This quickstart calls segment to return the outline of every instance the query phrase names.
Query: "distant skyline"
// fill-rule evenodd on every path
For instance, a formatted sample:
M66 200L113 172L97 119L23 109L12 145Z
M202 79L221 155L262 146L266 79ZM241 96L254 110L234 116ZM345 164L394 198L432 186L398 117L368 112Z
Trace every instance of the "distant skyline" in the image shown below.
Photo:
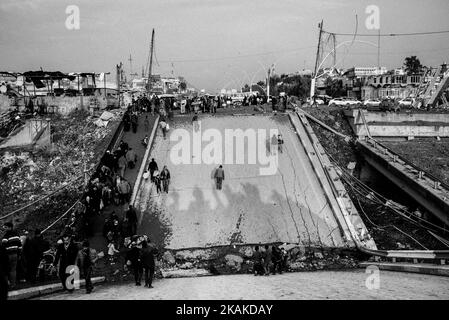
M378 34L373 30L367 30L365 26L365 7L376 4L380 10L380 33L398 33L449 30L449 0L422 1L418 0L342 0L338 1L322 0L131 0L122 1L102 0L0 0L0 71L56 70L67 72L114 72L116 63L123 62L127 76L130 72L129 55L133 57L133 71L141 75L142 66L146 67L152 28L155 29L156 62L153 69L154 74L184 76L195 88L215 91L225 87L239 89L240 85L264 79L266 70L274 62L277 74L293 72L314 67L318 33L318 24L323 18L325 30L340 33L352 33L355 29L356 13L358 20L358 34ZM434 35L381 38L381 65L390 68L401 67L406 56L417 55L424 65L435 66L449 60L449 33ZM337 68L348 68L354 66L377 66L377 37L358 37L357 40L374 42L370 44L356 42L337 50ZM66 17L66 6L75 5L80 8L80 30L68 30L65 25ZM337 44L352 39L347 36L336 36Z

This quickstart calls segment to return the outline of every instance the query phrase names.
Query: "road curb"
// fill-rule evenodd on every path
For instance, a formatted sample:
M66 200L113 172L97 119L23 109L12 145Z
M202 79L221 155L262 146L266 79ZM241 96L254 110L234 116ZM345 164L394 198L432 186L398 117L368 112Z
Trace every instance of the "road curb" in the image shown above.
M63 291L62 283L55 283L57 284L52 284L34 287L17 290L11 291L8 294L8 300L20 300L33 298L54 293L58 292ZM101 283L105 281L105 276L97 277L92 278L92 284ZM85 286L85 279L80 280L80 288Z
M431 264L422 264L400 263L378 262L364 262L360 263L360 268L365 268L369 266L377 266L380 270L384 270L402 272L425 274L449 277L449 266L445 265L440 266Z

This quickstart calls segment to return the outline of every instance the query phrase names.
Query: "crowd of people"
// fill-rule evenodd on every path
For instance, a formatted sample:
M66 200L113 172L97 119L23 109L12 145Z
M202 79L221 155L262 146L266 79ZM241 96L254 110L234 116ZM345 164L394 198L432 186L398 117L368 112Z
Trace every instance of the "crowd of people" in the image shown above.
M287 265L288 255L286 250L273 245L274 246L265 245L264 248L266 250L260 250L259 246L255 246L254 253L253 252L254 267L253 272L255 276L260 275L264 275L268 276L271 274L275 275L277 271L277 273L281 274L287 269Z
M91 279L93 267L99 256L94 249L90 248L89 242L85 239L81 245L73 241L72 235L67 233L60 237L57 241L54 249L52 249L50 243L44 239L43 235L39 229L35 230L33 236L30 236L28 232L24 232L24 236L20 236L10 221L4 224L6 231L2 239L0 250L0 300L6 300L8 297L8 291L16 289L19 282L33 285L38 281L45 281L49 276L58 275L64 289L72 292L75 287L75 281L66 281L70 275L84 277L86 292L90 293L93 288Z

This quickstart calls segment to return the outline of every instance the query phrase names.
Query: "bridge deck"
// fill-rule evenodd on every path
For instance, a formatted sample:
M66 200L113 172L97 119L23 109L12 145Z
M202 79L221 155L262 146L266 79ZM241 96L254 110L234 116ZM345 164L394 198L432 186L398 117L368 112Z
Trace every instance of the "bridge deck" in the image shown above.
M222 190L216 190L211 176L213 171L217 166L213 164L174 164L171 156L177 141L171 141L169 136L164 140L158 130L150 158L155 158L160 168L166 164L171 172L172 179L169 194L156 195L152 182L144 181L137 196L137 206L143 214L139 230L150 235L167 248L176 249L244 243L248 244L280 242L300 243L306 245L335 247L354 246L352 240L346 242L308 157L296 134L288 117L289 116L243 116L207 117L201 118L201 132L215 127L224 137L224 129L278 129L284 139L284 153L279 154L279 168L273 175L259 175L260 164L247 164L248 142L244 144L245 156L245 164L223 164L226 176ZM190 119L177 117L170 129L171 135L175 129L187 129L189 139L193 129ZM223 155L230 150L224 147Z

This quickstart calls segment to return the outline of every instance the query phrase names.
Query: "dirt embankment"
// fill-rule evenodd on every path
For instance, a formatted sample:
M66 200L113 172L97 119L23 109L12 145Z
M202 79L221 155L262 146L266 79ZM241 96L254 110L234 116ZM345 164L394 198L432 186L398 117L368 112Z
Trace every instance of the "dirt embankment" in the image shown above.
M402 156L424 170L430 173L443 181L447 184L449 184L449 140L445 139L438 141L429 137L428 139L423 139L399 142L381 142L386 146L401 156Z
M429 249L448 249L434 238L423 228L409 222L396 214L391 210L381 205L374 203L365 197L361 197L358 193L352 192L349 186L345 184L352 200L379 249L393 250L396 249L423 249L422 245ZM363 159L358 152L354 140L348 143L342 138L329 131L310 120L313 129L327 153L334 158L340 167L347 169L350 162L356 162L357 166L354 175L358 178L358 169L363 162ZM352 130L343 113L343 110L339 108L323 107L317 108L304 108L302 109L336 130L346 135L353 136ZM429 164L426 165L426 153L425 149L420 152L416 152L409 160L416 161L417 165L423 164L423 168L429 168L431 172L436 174L444 170L434 168L430 168ZM412 154L413 145L401 142L396 144L396 149L408 150L410 153L402 152L406 156ZM441 157L435 156L436 160L448 165L448 158L443 157L449 149L441 149ZM393 226L398 228L405 233L402 233L396 230ZM408 207L408 203L400 203L405 206ZM416 208L409 207L411 212ZM381 194L383 190L375 190ZM441 172L439 176L444 176ZM415 241L416 239L420 244Z

